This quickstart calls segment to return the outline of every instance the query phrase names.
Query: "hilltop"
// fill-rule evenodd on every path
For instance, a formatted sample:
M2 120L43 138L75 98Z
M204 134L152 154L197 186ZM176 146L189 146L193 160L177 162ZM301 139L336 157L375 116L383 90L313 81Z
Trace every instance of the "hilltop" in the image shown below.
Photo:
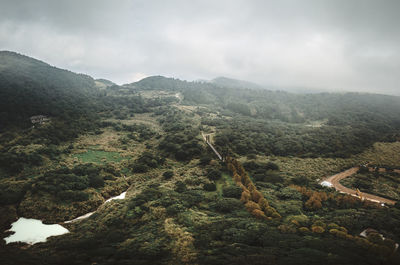
M78 74L52 66L39 60L12 52L6 51L0 51L0 123L2 128L7 125L28 124L30 116L37 115L43 115L55 117L64 117L70 115L74 116L79 115L84 112L89 102L98 92L93 79L89 76L82 74Z

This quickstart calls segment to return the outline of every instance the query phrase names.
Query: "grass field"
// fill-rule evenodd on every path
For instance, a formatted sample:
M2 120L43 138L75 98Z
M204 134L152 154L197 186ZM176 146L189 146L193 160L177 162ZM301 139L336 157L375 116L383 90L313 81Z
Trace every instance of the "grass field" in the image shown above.
M81 162L86 163L96 163L100 164L106 162L119 162L124 159L118 152L107 152L105 151L92 149L88 149L87 151L82 153L74 154L74 157L78 158Z

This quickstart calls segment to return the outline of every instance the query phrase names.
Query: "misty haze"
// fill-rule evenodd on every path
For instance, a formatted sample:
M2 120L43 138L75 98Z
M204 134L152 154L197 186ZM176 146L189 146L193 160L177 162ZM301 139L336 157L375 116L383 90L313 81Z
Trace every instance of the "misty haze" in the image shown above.
M0 7L0 264L210 264L293 265L346 264L391 265L400 264L400 80L400 1L344 0L221 1L61 0L1 0Z

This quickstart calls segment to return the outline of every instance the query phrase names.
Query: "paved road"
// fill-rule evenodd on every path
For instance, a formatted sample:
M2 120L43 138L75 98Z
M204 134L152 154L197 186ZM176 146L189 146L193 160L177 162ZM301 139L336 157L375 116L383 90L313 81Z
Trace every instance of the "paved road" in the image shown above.
M359 167L354 167L347 170L337 174L324 179L320 183L324 181L329 182L331 183L334 188L338 191L342 193L350 194L350 195L359 197L356 190L353 190L344 186L339 181L350 176L354 175L359 169ZM366 193L362 193L362 197L367 200L372 201L378 203L383 203L391 205L395 205L396 201L388 199L374 195ZM398 171L396 170L396 172L400 172Z

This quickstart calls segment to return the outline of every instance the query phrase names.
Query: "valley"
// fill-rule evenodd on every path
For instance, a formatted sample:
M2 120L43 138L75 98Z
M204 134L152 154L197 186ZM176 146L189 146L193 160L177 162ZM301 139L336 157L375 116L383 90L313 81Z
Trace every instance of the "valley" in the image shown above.
M16 79L26 78L9 66L8 61L44 65L31 58L6 53L1 55L0 84L2 88L13 84L14 89L1 90L2 129L0 133L0 190L1 238L9 237L11 224L22 217L40 220L45 224L61 224L69 233L48 238L44 242L28 245L23 243L0 241L0 254L4 264L264 264L319 264L328 260L328 264L398 264L400 257L395 245L400 242L400 214L397 171L400 167L400 98L375 94L347 93L296 94L246 87L232 85L233 80L223 79L223 85L203 82L190 82L158 76L149 77L137 82L120 86L113 83L52 68L54 79L42 84L39 77L32 86L15 84ZM324 179L352 194L357 190L385 198L385 206L319 185ZM51 121L33 126L28 117L42 114L50 117ZM387 172L364 171L357 166L367 163L372 167L387 168ZM48 91L61 94L53 104L39 104L52 100ZM359 233L371 227L377 232L364 237ZM33 94L36 98L17 97L14 92ZM24 72L37 77L37 72L28 67ZM14 112L17 106L26 105L24 112ZM79 90L85 100L71 96ZM211 143L223 160L218 157L207 142ZM335 175L351 168L349 174ZM66 87L64 78L72 81ZM1 71L8 67L7 76Z

